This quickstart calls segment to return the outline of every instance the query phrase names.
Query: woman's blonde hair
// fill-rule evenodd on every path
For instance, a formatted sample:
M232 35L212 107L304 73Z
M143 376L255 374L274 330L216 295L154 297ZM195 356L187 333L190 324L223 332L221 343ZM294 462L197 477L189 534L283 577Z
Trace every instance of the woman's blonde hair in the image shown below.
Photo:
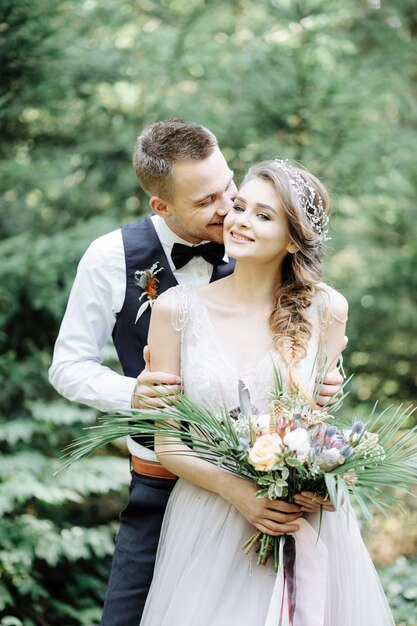
M322 278L322 264L324 256L328 217L329 198L327 190L321 182L305 168L295 162L277 160L260 162L251 167L245 177L243 184L254 178L260 178L270 182L276 190L288 219L290 237L297 251L289 253L283 261L281 282L276 288L273 299L273 309L269 320L275 346L280 353L288 368L287 384L290 389L298 388L293 372L293 367L305 357L312 330L311 320L308 311L313 299L319 288L318 284Z

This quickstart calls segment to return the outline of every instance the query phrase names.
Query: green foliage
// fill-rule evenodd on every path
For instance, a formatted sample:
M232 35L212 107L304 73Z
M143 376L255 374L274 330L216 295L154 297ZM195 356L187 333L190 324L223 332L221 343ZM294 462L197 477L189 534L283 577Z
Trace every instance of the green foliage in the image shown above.
M50 363L52 347L56 337L78 261L92 239L116 227L116 222L103 217L87 222L83 222L52 237L40 234L24 233L10 237L0 242L0 256L2 260L0 267L0 410L4 415L22 410L27 402L38 399L40 394L52 395L47 380L47 369Z
M416 140L415 71L416 31L415 8L411 0L395 0L389 3L367 0L267 0L255 3L248 0L167 0L140 2L53 0L3 0L0 4L0 134L0 394L0 499L8 557L13 564L0 566L0 625L89 624L98 623L112 530L120 500L115 494L125 482L108 457L98 459L70 479L51 477L60 450L94 418L94 413L57 400L46 379L51 353L77 263L90 240L147 211L147 200L139 190L130 163L134 139L144 124L175 115L204 123L215 132L239 182L248 164L258 159L279 156L299 159L327 182L333 199L334 215L327 279L344 292L350 302L349 343L345 360L348 372L356 372L351 386L351 400L412 400L416 393L417 313L413 298L416 289L415 150ZM53 538L49 554L56 554L56 565L35 546L43 530ZM79 538L61 539L62 530L84 529ZM73 546L74 560L65 551L64 543Z
M51 357L51 347L56 336L78 260L90 241L95 237L115 227L115 222L107 218L97 218L50 237L43 234L20 233L1 242L0 251L3 261L0 267L0 385L0 519L0 613L1 623L42 624L98 624L117 525L117 512L121 508L128 479L128 460L110 457L93 459L83 466L58 478L54 477L59 452L84 426L95 422L95 412L56 399L46 379Z
M399 557L392 565L380 571L379 574L393 612L397 626L417 626L416 601L417 603L417 560L415 559L409 561L404 557Z
M0 424L2 456L0 462L0 534L2 538L0 550L0 617L18 617L24 625L49 623L88 624L99 623L100 612L117 525L114 518L123 500L118 495L128 480L127 460L109 457L92 459L56 479L57 460L50 456L62 447L80 427L80 423L90 423L95 418L92 411L72 407L59 401L44 407L40 403L33 405L34 412ZM44 622L42 616L47 614L49 622Z

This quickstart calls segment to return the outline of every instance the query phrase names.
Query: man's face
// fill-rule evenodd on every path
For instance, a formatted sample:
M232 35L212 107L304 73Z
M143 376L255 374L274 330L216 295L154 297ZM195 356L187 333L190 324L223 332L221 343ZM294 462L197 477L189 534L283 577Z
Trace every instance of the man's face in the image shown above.
M220 150L216 148L208 158L200 161L188 161L176 163L173 167L173 191L171 200L167 204L167 214L164 219L173 232L190 243L198 243L204 239L218 243L223 243L223 221L225 216L232 207L237 190L233 180L233 173L229 168Z

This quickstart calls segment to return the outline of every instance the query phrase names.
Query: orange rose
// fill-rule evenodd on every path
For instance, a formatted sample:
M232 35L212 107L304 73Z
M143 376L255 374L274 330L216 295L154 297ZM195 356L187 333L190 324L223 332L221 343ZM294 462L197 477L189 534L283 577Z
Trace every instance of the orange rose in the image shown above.
M157 296L157 292L158 280L155 276L149 276L147 284L145 290L146 294L147 294L149 299L153 301L154 300L155 300Z

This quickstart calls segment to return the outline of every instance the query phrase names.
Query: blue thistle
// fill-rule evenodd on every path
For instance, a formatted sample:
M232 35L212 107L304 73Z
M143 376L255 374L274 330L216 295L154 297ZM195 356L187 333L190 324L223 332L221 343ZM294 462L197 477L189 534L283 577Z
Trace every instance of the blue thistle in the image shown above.
M353 449L350 445L346 444L340 449L340 453L346 458L349 458L353 453Z
M352 433L358 434L359 435L360 434L364 431L365 427L364 423L362 421L358 420L356 421L354 421L352 425Z

